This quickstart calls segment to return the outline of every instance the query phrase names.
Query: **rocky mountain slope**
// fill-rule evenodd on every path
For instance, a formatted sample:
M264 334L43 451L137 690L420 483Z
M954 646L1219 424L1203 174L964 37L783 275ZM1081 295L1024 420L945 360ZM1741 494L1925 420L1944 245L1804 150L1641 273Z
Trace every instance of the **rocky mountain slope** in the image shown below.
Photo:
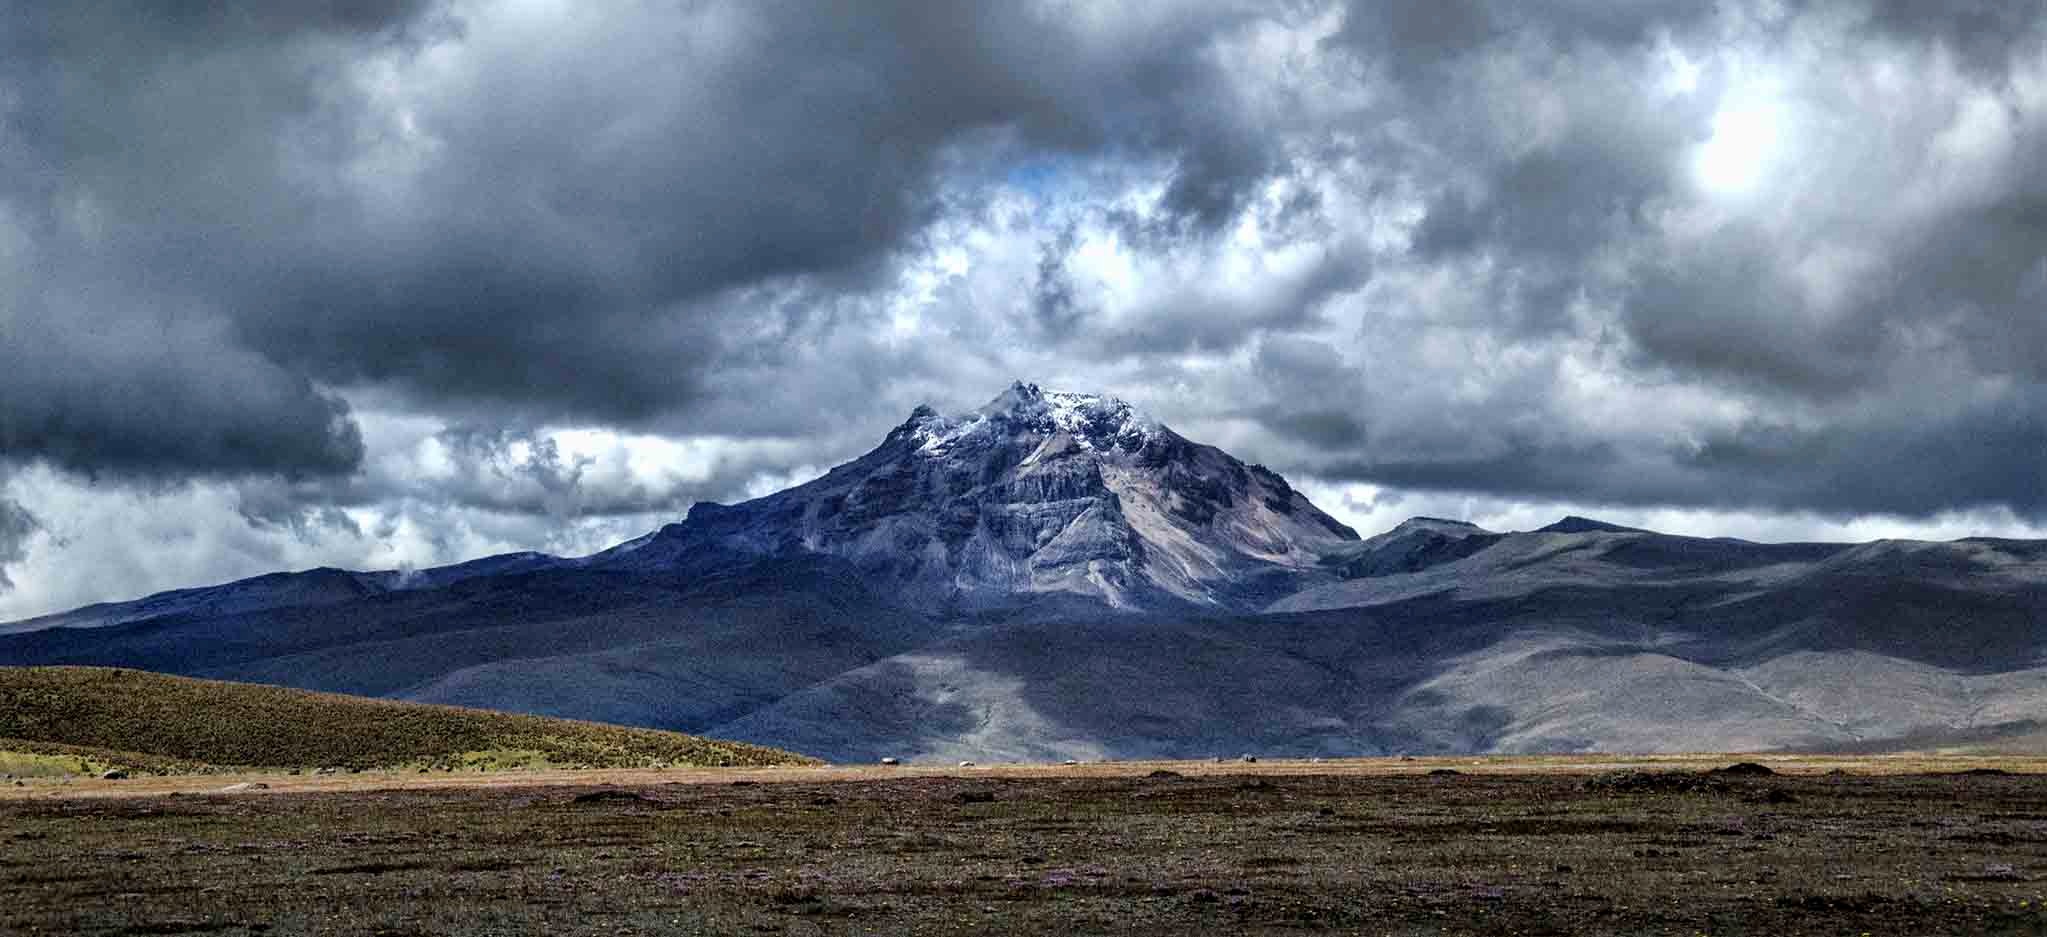
M1297 590L1306 582L1334 581L1323 569L1325 555L1358 537L1262 466L1248 466L1213 447L1192 443L1113 397L1055 392L1019 382L982 409L950 418L921 406L872 452L809 483L738 506L698 504L684 522L590 559L593 568L660 569L707 550L766 556L808 551L844 557L872 583L926 604L962 610L996 609L1042 593L1084 596L1118 609L1203 608L1252 609Z
M1230 755L1240 751L1309 754L1496 751L1878 750L1976 742L2036 747L2047 706L2047 544L1995 541L1845 545L1744 543L1604 528L1499 534L1465 529L1411 535L1441 522L1421 521L1380 537L1351 561L1392 571L1307 590L1258 615L1045 621L982 629L919 647L785 698L725 728L738 737L770 739L801 750L871 755L875 739L932 757L1045 758ZM862 715L854 728L834 718L849 711Z
M741 505L697 505L684 521L589 558L514 555L410 574L313 570L105 605L24 623L0 637L0 663L100 664L635 724L748 740L832 758L1020 759L1391 752L1875 748L2040 739L2047 690L2047 543L1976 539L1944 543L1782 544L1676 537L1573 517L1535 532L1493 532L1453 520L1420 518L1362 540L1273 474L1186 439L1113 398L1051 392L1020 383L981 409L948 418L922 407L871 452L810 483Z

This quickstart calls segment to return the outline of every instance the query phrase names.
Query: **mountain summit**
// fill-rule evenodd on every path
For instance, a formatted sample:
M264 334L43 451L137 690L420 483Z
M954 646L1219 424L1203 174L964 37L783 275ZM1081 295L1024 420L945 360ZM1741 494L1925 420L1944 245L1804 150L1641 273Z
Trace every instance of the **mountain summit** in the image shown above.
M1123 609L1186 607L1253 609L1328 576L1323 560L1358 534L1318 509L1277 474L1185 438L1116 397L1052 391L1019 381L980 409L950 417L920 406L872 451L812 482L743 504L698 503L683 522L591 560L597 567L651 568L705 553L769 555L823 553L846 558L872 581L929 605L965 609L999 607L1036 595L1069 593Z

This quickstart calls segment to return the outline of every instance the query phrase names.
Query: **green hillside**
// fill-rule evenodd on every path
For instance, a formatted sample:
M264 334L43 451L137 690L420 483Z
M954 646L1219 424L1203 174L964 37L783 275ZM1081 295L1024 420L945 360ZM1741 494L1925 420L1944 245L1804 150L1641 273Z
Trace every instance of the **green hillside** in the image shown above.
M350 768L544 766L633 767L806 765L814 760L774 749L655 730L181 677L124 669L72 667L0 667L0 753L78 756L95 765L119 766L152 773L230 768Z

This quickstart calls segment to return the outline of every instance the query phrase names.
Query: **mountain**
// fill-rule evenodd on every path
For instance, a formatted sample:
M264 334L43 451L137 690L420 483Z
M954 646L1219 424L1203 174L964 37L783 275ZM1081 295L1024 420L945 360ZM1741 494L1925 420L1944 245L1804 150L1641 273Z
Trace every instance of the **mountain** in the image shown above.
M1206 608L1252 610L1310 583L1333 579L1322 566L1325 556L1358 535L1317 508L1275 473L1188 440L1113 397L1046 391L1018 382L984 408L949 418L921 406L872 452L812 482L738 506L697 504L684 522L590 559L594 568L661 569L709 551L768 556L807 551L845 557L870 583L928 605L971 611L1015 605L1022 598L1053 593L1088 597L1116 609Z
M983 408L948 417L921 407L870 452L806 484L738 505L697 504L682 521L587 558L519 554L411 573L313 570L99 606L19 624L0 636L0 664L95 664L648 726L750 741L830 758L1019 759L1496 751L1815 749L2037 744L2047 709L2047 542L1977 539L1941 543L1779 544L1673 536L1574 517L1531 532L1494 532L1460 521L1419 517L1362 540L1273 473L1183 437L1118 400L1016 384Z
M571 562L539 553L524 552L486 558L423 571L395 570L360 572L324 567L300 572L268 574L217 586L168 591L127 602L99 603L66 612L0 624L0 634L55 628L93 628L174 616L221 616L294 607L339 603L395 591L436 588L479 576L500 575L566 565Z

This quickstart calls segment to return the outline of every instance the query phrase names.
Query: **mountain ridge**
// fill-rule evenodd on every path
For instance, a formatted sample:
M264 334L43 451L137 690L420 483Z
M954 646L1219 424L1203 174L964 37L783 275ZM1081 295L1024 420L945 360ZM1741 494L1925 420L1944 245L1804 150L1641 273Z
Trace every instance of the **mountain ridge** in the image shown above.
M27 623L91 625L0 634L0 664L99 664L655 727L738 739L838 759L1029 759L1423 752L1858 748L2015 735L2047 705L2047 542L1972 537L1947 542L1780 543L1674 536L1573 516L1534 531L1496 532L1459 520L1419 517L1361 539L1274 473L1185 438L1112 396L1062 393L1019 382L984 407L949 416L921 406L869 452L805 484L736 505L699 504L681 521L586 558L512 554L427 570L282 574L96 606Z

